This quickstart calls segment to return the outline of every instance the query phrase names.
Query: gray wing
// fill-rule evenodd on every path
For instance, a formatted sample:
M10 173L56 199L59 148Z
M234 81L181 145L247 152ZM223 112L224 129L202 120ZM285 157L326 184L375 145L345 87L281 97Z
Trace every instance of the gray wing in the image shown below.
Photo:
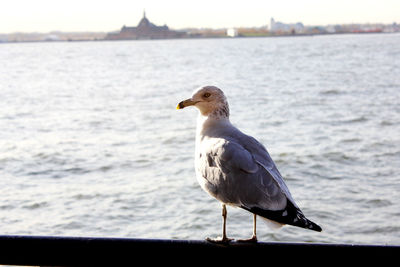
M246 135L237 130L234 134L224 139L220 139L211 146L207 154L207 161L206 165L210 167L214 184L214 196L224 202L233 204L261 216L284 224L288 224L316 231L322 231L321 227L306 218L294 201L284 181L275 164L271 158L265 147L252 137Z
M291 194L280 173L271 157L265 147L254 138L250 136L244 134L240 132L241 135L238 136L238 139L241 145L253 155L255 161L264 168L271 177L278 183L280 188L287 198L292 202L295 207L297 206Z
M256 162L263 167L264 170L267 171L267 176L271 176L276 183L278 184L281 191L287 199L285 207L281 210L270 210L260 206L253 207L241 206L243 208L264 217L281 223L288 224L312 230L319 232L323 230L320 226L306 218L304 214L296 204L287 187L281 175L272 159L264 146L255 139L240 132L241 134L239 139L244 148L252 154Z
M207 181L206 190L212 195L222 202L249 209L256 207L268 210L282 210L286 207L287 197L285 193L287 186L282 190L281 186L262 164L255 159L252 153L236 141L218 138L207 145L208 150L202 158L202 176Z
M204 156L200 157L200 174L205 182L203 188L216 198L225 203L240 207L261 216L284 224L288 224L316 231L321 231L321 227L306 218L302 212L295 203L289 191L273 161L264 146L255 139L242 133L238 129L237 132L233 132L234 137L231 135L224 138L211 138L214 142L209 142Z

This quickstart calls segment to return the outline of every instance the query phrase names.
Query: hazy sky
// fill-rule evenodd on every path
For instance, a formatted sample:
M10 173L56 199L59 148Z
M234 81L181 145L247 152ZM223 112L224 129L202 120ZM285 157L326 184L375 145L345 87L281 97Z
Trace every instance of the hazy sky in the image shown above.
M122 25L135 26L142 17L143 9L146 9L147 17L156 24L160 25L167 24L170 28L201 27L246 27L268 25L271 17L278 21L287 22L302 22L306 25L322 25L340 23L371 23L380 22L385 23L400 22L400 0L272 0L204 0L200 1L168 0L68 0L0 0L0 32L5 33L20 31L25 32L47 32L56 30L67 31L111 31L120 29Z

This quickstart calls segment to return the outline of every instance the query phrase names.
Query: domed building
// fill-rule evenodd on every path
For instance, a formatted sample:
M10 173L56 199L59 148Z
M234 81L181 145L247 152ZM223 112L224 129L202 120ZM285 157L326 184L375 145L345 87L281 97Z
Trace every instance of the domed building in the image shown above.
M143 12L143 17L139 23L136 27L128 27L124 25L121 30L117 33L109 33L105 39L110 40L127 40L148 39L166 39L181 38L186 37L186 33L184 32L170 30L167 25L162 26L158 26L150 22L146 16L145 12Z

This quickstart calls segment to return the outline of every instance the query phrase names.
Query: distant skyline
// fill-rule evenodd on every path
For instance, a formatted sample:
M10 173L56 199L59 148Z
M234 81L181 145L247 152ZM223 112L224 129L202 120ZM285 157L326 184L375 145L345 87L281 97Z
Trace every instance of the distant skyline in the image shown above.
M317 25L363 23L382 23L389 24L395 22L400 23L400 0L277 0L273 1L259 0L236 1L216 0L191 1L175 0L166 1L154 0L107 0L57 0L2 0L0 11L0 33L25 32L80 31L91 31L108 32L118 30L124 25L133 26L137 24L142 17L144 8L149 19L157 25L167 24L172 29L192 28L258 27L268 25L271 17L278 21L289 23L301 22L306 25Z

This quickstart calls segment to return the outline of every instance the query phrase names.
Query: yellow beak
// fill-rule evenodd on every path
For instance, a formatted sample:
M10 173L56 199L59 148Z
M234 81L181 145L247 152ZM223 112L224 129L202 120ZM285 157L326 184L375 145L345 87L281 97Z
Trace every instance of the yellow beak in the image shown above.
M179 103L178 104L176 108L177 109L182 109L189 106L195 105L198 102L196 101L191 100L193 99L188 99L183 101L182 101Z

